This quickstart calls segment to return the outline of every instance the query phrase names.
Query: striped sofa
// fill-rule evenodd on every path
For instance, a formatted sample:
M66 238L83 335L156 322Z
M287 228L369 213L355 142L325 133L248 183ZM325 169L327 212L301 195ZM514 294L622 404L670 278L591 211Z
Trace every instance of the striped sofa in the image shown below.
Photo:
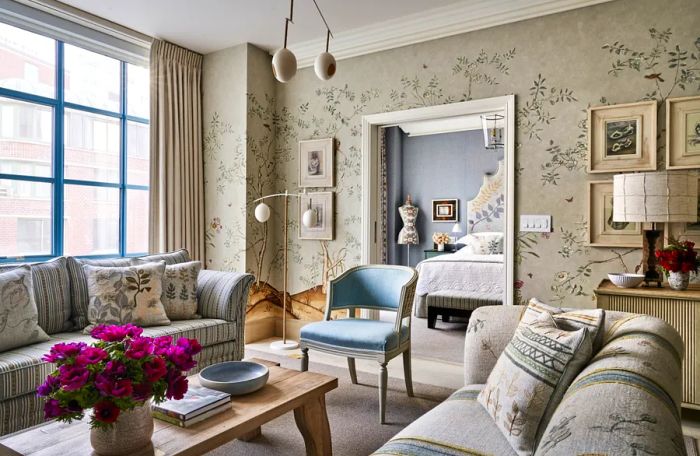
M105 266L124 266L130 264L130 259L123 258L91 260L63 257L43 263L32 264L35 299L39 313L39 324L52 339L48 341L0 353L0 435L11 433L43 422L43 401L36 397L35 389L53 369L54 365L42 362L41 357L48 352L51 346L60 341L91 341L90 336L82 333L82 329L87 325L87 289L81 265L86 263ZM201 270L198 279L198 312L203 318L194 320L172 321L171 325L144 328L144 335L150 336L171 335L175 338L180 337L196 338L204 348L198 356L198 365L191 373L213 363L231 360L240 360L243 356L245 306L253 277L249 274ZM180 251L146 257L142 259L157 261L164 260L168 265L190 261L188 251ZM18 265L0 265L0 272L12 269Z
M680 413L683 343L677 332L662 320L642 315L608 311L605 315L603 333L594 349L596 353L572 383L546 427L534 454L548 456L589 454L596 455L686 455L682 433ZM487 306L475 309L471 317L465 340L465 385L444 402L402 430L374 454L379 455L445 456L484 455L517 455L483 406L476 400L498 358L512 337L524 310L525 306Z

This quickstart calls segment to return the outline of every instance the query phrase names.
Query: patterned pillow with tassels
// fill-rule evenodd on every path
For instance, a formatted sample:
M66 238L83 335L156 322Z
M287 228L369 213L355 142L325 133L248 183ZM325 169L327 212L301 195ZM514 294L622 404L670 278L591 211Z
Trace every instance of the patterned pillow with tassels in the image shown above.
M587 329L583 328L572 331L559 329L551 314L543 313L533 323L521 321L509 344L501 355L477 399L493 419L496 425L519 455L532 455L539 438L571 382L587 363L592 353L592 341Z

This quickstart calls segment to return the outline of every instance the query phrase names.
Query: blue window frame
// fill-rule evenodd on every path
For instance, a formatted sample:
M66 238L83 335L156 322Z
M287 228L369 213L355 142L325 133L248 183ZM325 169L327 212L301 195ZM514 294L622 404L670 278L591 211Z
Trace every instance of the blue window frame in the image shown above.
M129 88L146 97L148 92L147 69L99 55L53 39L55 55L53 65L36 62L31 50L33 40L46 42L47 38L0 23L0 61L5 60L6 68L15 68L16 74L0 71L0 234L0 262L39 261L63 255L94 257L135 256L144 254L147 248L148 187L148 130L147 105L142 98L133 100L138 109L129 106ZM91 74L87 65L74 57L74 71L67 69L66 51L85 57L106 61L118 74ZM45 84L37 91L36 78L50 79L47 68L53 73L53 90ZM108 81L118 81L117 94L100 90ZM22 77L16 77L23 65ZM92 102L102 98L106 103ZM10 49L7 42L17 47Z

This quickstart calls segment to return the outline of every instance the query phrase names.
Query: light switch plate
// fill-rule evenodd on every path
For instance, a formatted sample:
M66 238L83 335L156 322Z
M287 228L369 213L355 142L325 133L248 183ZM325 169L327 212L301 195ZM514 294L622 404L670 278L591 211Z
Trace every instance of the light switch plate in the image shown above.
M552 215L520 215L520 232L552 232Z

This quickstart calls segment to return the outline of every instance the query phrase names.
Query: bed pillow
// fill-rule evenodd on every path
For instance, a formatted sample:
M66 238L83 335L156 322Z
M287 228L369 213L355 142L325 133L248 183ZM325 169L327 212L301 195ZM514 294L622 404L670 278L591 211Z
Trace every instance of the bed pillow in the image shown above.
M477 400L487 411L496 425L517 453L522 456L533 454L540 436L569 386L591 357L593 344L586 328L568 331L559 328L550 314L543 313L534 323L520 322L513 337L498 360Z
M11 349L49 340L49 336L38 326L38 312L34 297L32 273L30 266L24 265L7 272L0 273L0 353Z
M503 253L503 247L504 237L503 233L497 232L482 232L478 233L471 233L457 240L457 244L463 244L468 248L469 248L472 254L480 254L484 255L501 254Z
M586 328L590 334L593 345L594 352L596 352L602 347L603 329L605 314L604 309L566 309L549 305L536 298L531 298L521 320L526 323L531 323L535 321L544 313L551 314L559 328L567 330L574 330L582 328Z
M197 261L167 265L163 276L161 301L170 320L188 320L202 318L197 313L197 282L199 273L202 267L201 262ZM136 265L145 263L143 259L134 259L132 263Z
M120 324L131 323L144 327L148 326L169 325L170 321L161 302L162 286L162 280L165 269L165 261L155 263L122 267L106 267L87 265L83 266L87 278L89 301L87 316L90 324L85 328L84 333L89 333L97 324Z

